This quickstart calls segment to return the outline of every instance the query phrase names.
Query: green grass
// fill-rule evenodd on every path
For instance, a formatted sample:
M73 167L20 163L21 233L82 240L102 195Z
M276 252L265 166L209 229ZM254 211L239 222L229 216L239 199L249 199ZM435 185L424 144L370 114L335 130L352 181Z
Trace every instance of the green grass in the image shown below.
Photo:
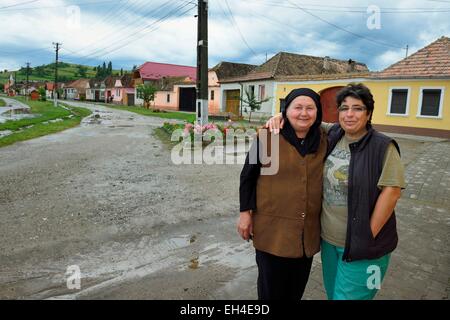
M196 118L194 113L189 113L172 111L162 112L154 112L153 110L145 108L138 106L130 106L118 105L102 103L94 103L106 106L112 108L122 110L133 112L141 115L148 116L163 118L168 119L173 119L184 120L188 122L194 122Z
M6 102L2 99L0 97L0 107L2 107L6 106Z
M30 106L32 114L39 114L40 116L34 118L17 120L18 121L8 121L0 125L0 130L7 130L16 131L26 126L33 125L47 121L65 117L69 116L72 113L60 107L54 107L52 102L48 101L44 102L38 101L28 101L23 97L13 97L17 100Z
M23 141L39 137L58 132L77 126L83 118L91 114L90 110L84 108L67 106L66 107L70 108L70 112L60 107L53 107L52 103L48 102L29 101L29 105L31 106L33 112L38 111L43 114L40 117L15 121L9 121L3 124L0 124L0 130L8 130L17 131L0 139L0 147L10 145L16 142ZM43 122L57 118L63 118L63 121L59 122L44 124ZM23 127L33 124L33 127L29 128L24 128L19 131L18 130ZM16 126L15 122L21 123L21 126ZM71 118L66 118L71 114L75 116ZM35 120L40 118L40 121Z

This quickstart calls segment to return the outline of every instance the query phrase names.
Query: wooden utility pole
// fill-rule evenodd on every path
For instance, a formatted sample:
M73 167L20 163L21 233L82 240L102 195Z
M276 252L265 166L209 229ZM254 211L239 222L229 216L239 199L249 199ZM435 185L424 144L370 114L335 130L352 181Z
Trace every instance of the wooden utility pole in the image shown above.
M28 97L29 91L28 93L29 87L29 74L30 64L29 62L25 63L27 64L26 71L26 99L28 102Z
M409 57L408 56L408 50L409 46L407 44L406 46L406 54L405 58Z
M198 0L198 20L197 65L197 90L196 111L197 123L201 125L208 123L208 0Z
M52 44L56 46L56 50L55 69L55 74L54 93L54 105L56 108L57 104L57 97L58 83L57 85L58 77L58 54L60 47L61 43L60 43L57 42Z

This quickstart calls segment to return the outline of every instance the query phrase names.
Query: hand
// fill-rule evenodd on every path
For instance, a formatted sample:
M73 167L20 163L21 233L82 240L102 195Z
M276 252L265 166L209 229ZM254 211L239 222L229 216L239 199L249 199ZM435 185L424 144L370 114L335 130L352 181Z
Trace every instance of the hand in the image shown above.
M280 130L281 129L282 129L284 124L284 120L281 114L277 114L269 119L266 123L264 127L267 128L269 128L270 132L273 132L274 134L278 134Z
M240 215L239 219L237 223L237 230L243 239L248 241L250 238L250 236L253 236L253 228L252 215L250 210L246 211L244 211L240 213Z

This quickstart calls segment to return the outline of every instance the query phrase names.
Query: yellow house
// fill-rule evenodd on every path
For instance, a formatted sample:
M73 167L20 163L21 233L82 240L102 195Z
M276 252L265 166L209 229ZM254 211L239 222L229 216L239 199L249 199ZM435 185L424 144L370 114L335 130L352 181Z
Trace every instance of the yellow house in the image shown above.
M450 138L450 38L442 37L408 57L390 66L383 71L364 74L347 74L344 79L342 74L329 75L293 76L277 79L275 91L277 99L274 112L278 112L283 104L283 99L292 89L300 87L308 87L321 94L321 99L323 107L324 121L333 122L337 121L337 113L335 99L336 92L342 87L351 82L361 82L368 86L374 95L375 105L372 121L374 127L381 131Z

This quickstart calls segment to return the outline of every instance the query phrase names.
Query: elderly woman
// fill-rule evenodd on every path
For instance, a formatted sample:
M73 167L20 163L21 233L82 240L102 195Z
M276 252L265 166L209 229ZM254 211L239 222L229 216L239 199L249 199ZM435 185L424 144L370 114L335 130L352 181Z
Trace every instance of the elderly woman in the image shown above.
M313 256L320 249L320 223L319 219L321 208L323 163L326 152L326 138L320 127L322 115L319 95L311 89L302 88L293 90L286 98L286 107L283 113L286 124L279 139L278 154L271 148L271 135L264 139L260 133L249 153L261 151L265 154L269 151L272 162L278 157L278 172L267 175L262 171L266 165L261 165L261 160L251 165L248 154L241 174L240 189L240 216L237 227L242 238L246 240L253 238L253 244L256 250L256 261L258 269L258 299L279 299L300 300L309 277Z
M339 114L339 124L323 124L322 126L328 133L328 151L323 173L323 198L321 220L321 251L324 285L329 299L350 299L354 300L373 299L380 287L388 266L391 252L396 248L398 240L394 209L404 187L404 170L400 158L400 150L395 140L380 133L372 128L371 119L374 108L374 101L370 90L362 84L349 84L336 95ZM271 127L278 128L279 117L271 120Z

